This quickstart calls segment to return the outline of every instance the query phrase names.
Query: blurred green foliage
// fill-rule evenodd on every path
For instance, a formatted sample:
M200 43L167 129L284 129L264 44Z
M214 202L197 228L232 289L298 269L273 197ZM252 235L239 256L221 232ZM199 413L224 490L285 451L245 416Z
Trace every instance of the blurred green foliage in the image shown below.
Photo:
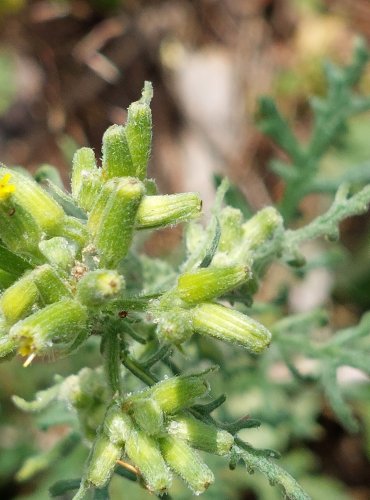
M0 114L5 113L14 100L16 90L15 81L15 61L13 55L8 51L2 50L0 53Z

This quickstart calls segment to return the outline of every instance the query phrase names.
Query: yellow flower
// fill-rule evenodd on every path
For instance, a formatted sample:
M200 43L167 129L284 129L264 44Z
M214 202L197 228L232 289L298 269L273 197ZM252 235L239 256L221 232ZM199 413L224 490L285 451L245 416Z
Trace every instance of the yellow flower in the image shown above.
M15 185L9 183L10 177L11 179L11 174L7 173L0 180L0 201L2 200L6 200L9 196L9 195L15 191Z

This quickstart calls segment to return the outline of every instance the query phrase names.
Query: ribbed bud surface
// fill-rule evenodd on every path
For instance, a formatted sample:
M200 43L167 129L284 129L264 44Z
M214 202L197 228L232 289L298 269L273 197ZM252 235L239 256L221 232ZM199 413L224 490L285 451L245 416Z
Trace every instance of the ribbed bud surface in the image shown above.
M174 414L181 410L190 406L194 403L197 398L204 396L209 392L209 387L205 380L202 377L194 375L195 376L182 376L169 378L158 383L149 389L151 396L158 404L164 413L169 414Z
M90 211L95 201L100 189L102 182L101 175L101 171L97 169L95 154L92 149L84 147L76 151L73 160L73 165L71 183L72 194L80 207L86 211Z
M31 273L28 273L17 281L4 292L0 299L0 311L8 325L12 325L29 314L39 299L39 292Z
M11 329L9 333L10 337L17 340L19 344L19 354L26 356L36 352L36 354L61 342L71 343L78 335L83 334L87 326L87 314L85 308L77 302L71 299L64 299L56 303L51 304L15 324Z
M153 92L152 86L150 82L146 82L140 100L131 104L128 109L128 117L127 124L125 128L125 133L129 147L132 162L134 169L134 175L140 179L144 179L146 175L148 161L150 156L152 136L152 118L150 106L150 102L152 98Z
M102 162L103 174L104 179L107 180L116 177L135 176L135 168L132 160L129 146L124 127L120 125L113 125L108 128L103 137L103 143L102 150L103 158Z
M200 458L198 454L185 442L180 439L172 437L165 437L160 440L161 451L165 460L171 469L181 477L193 491L195 495L199 495L207 489L214 480L214 476L212 472L204 462Z
M102 433L96 439L89 457L89 462L86 474L86 480L97 488L102 488L107 484L113 474L116 463L119 459L122 453L120 446L118 446L110 441L106 435Z
M250 270L245 266L232 266L228 267L211 267L197 270L193 272L184 274L179 277L176 291L182 300L189 304L194 304L214 299L239 286L247 280L251 274Z
M215 426L207 424L189 415L178 415L170 423L167 430L172 435L187 441L191 447L214 454L223 455L227 454L230 450L234 442L234 437L227 431L217 429Z
M253 353L260 353L270 344L271 338L271 333L261 324L255 320L235 310L217 304L205 303L194 308L193 313L193 326L195 331L204 335L209 335L224 341L233 343L244 347Z
M202 205L199 195L195 193L181 193L183 194L149 196L145 196L141 203L137 214L136 225L138 229L146 229L159 227L163 227L176 224L190 220L200 215Z
M151 437L145 434L142 430L136 429L130 435L126 443L125 452L129 458L139 470L144 479L149 490L158 493L163 493L170 487L172 478L169 470L165 463L158 445L156 441Z

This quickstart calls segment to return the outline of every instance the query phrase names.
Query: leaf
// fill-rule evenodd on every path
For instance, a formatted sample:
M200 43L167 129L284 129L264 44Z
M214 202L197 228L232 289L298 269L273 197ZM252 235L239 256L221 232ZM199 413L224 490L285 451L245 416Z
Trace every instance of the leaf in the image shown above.
M260 453L259 450L254 450L251 446L249 450L243 449L235 445L234 450L244 462L247 468L251 473L255 470L259 471L267 477L271 485L279 485L282 487L287 498L291 500L310 500L310 498L298 483L283 469L270 460L263 454Z
M207 249L204 257L199 266L200 268L204 268L208 267L211 263L214 256L217 250L221 235L221 228L218 217L215 217L214 227L214 235Z

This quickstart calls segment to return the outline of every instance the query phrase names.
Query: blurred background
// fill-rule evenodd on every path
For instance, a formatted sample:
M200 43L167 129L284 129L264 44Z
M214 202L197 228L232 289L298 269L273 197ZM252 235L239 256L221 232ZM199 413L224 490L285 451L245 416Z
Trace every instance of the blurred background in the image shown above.
M125 123L127 105L139 98L144 80L150 80L154 87L153 111L154 133L150 175L156 178L162 193L191 190L202 193L206 214L210 210L215 192L214 175L228 176L244 195L254 210L278 200L282 187L281 182L268 168L269 160L282 154L256 128L257 98L264 94L273 95L302 138L308 135L311 119L308 106L308 95L325 93L322 61L329 58L339 63L349 62L354 37L359 34L370 41L370 6L367 0L0 0L0 160L9 166L21 165L33 171L43 163L56 165L67 182L73 153L78 146L91 145L99 157L102 134L111 123ZM24 458L37 448L47 448L63 430L58 429L45 433L31 429L28 418L13 408L9 395L20 394L26 398L49 384L53 373L72 373L84 364L74 359L42 365L37 364L22 371L18 359L0 367L0 498L47 498L46 486L81 462L82 450L69 464L60 463L49 473L26 483L16 482L15 473ZM369 463L360 438L348 436L315 398L308 405L314 419L320 419L325 432L310 435L299 445L309 449L310 459L328 478L314 499L370 499ZM339 156L328 159L327 168L335 161L345 163L358 162L370 159L370 116L362 116L351 122L346 146ZM368 290L370 270L368 264L362 291L355 300L343 299L338 310L340 325L350 324L369 304ZM344 225L343 239L350 249L361 249L369 222L365 216ZM264 495L255 487L249 489L245 479L235 479L237 492L210 492L209 498L274 498L270 487ZM148 249L153 255L162 255L178 243L179 231L164 232ZM95 364L95 354L92 348L83 362ZM363 90L370 91L370 71L362 82ZM319 282L321 289L327 282L325 276ZM146 498L147 494L141 491L136 498ZM189 493L179 494L179 498L190 498ZM313 199L305 210L311 211Z

